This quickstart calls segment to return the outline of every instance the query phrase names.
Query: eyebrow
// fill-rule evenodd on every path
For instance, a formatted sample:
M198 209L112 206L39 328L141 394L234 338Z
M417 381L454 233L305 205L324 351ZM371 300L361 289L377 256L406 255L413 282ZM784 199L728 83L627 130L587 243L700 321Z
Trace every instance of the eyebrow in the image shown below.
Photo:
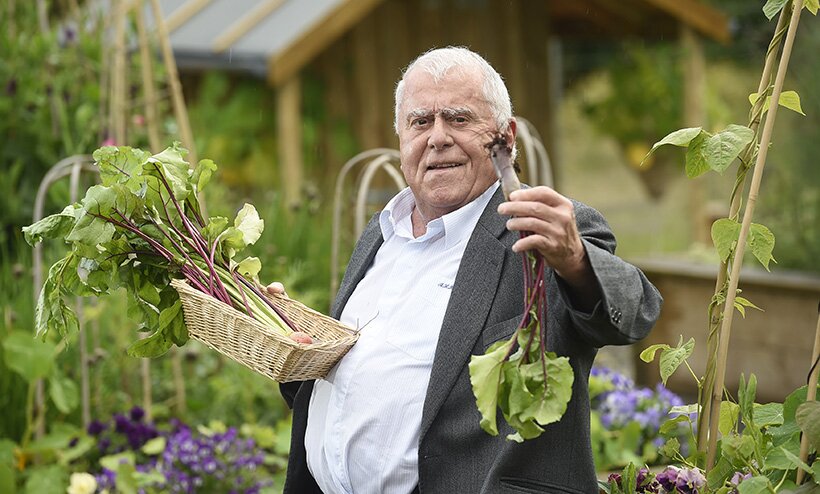
M436 112L430 109L424 108L419 108L412 110L407 113L406 121L409 123L416 118L431 117L438 113L442 115L445 120L451 119L458 116L466 116L473 117L474 113L469 107L445 107Z

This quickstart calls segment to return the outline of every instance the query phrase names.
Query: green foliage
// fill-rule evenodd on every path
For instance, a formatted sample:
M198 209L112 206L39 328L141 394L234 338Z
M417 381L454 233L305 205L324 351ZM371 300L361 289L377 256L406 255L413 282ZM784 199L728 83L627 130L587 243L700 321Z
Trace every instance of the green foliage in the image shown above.
M695 343L694 338L690 338L685 344L681 338L677 347L671 347L666 344L655 344L642 351L640 355L641 360L648 363L654 360L656 352L660 349L661 353L659 361L661 378L664 385L666 384L667 380L677 369L693 352Z
M529 340L529 331L537 330L531 326L527 332L518 332L509 340L498 342L490 347L485 354L472 356L469 365L472 386L481 418L480 426L491 435L498 435L496 415L499 406L506 421L517 431L506 438L518 442L537 437L543 432L542 426L558 421L562 416L571 397L574 374L567 358L548 352L540 358L529 355L520 348L510 356L514 343ZM534 352L540 352L536 343Z

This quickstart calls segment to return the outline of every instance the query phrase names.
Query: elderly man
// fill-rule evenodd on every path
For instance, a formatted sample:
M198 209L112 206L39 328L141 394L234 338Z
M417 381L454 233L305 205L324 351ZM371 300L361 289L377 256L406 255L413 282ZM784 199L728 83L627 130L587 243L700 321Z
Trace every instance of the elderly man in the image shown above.
M505 203L486 145L498 132L514 143L516 128L508 92L499 74L480 56L462 47L431 50L410 64L396 88L395 127L400 142L401 167L409 187L395 196L370 222L356 246L331 313L350 326L363 326L359 341L323 380L281 385L282 394L293 408L293 430L285 493L489 493L506 492L597 493L589 436L588 374L598 347L609 344L628 344L646 336L658 316L662 298L638 269L614 256L615 237L599 213L544 186L517 191ZM482 432L467 367L471 355L481 354L496 340L509 338L523 315L523 279L520 251L537 249L546 258L549 308L548 350L569 357L575 376L572 399L562 420L546 427L542 436L519 444L504 438L513 431L502 419L497 437ZM529 231L533 234L519 240L519 231Z

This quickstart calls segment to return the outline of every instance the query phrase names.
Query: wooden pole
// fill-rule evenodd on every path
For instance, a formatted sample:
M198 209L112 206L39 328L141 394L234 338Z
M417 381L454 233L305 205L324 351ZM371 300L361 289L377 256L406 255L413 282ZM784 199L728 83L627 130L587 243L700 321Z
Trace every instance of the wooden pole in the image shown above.
M807 395L807 401L815 401L818 381L818 374L820 374L820 368L818 368L818 360L820 360L820 303L818 306L818 318L816 328L815 338L810 366L811 371L808 378ZM800 459L805 463L808 457L809 443L807 435L803 434L801 440ZM796 483L800 485L805 475L804 469L798 467L797 472Z
M284 192L284 200L289 207L297 203L300 193L302 181L302 152L301 91L300 80L299 76L294 76L277 89L277 125L279 156L281 164L282 182L281 188Z
M705 63L702 44L694 31L689 27L684 25L681 30L681 45L683 54L684 82L684 127L705 126L706 116L704 101L706 81L705 72ZM703 226L704 213L703 202L703 181L698 179L688 181L689 210L692 223L692 239L699 243L708 243L709 235Z
M148 37L144 21L144 14L141 0L137 5L135 13L135 21L138 33L140 53L142 80L146 122L146 127L148 132L149 144L152 152L157 153L161 151L161 143L159 133L158 118L156 100L156 91L152 65L152 59L150 54Z
M698 416L697 428L698 434L697 443L698 451L705 452L707 447L709 430L708 423L713 404L711 399L710 392L714 385L722 307L718 305L710 310L709 327L707 335L707 368L699 390L699 402L701 406ZM782 40L781 31L785 28L788 18L785 8L781 13L775 31L775 35L769 46L757 92L762 95L770 85L771 76L779 48ZM741 154L741 165L736 178L739 182L746 174L744 163L748 163L756 150L757 143L755 138ZM764 98L757 101L752 110L749 127L757 133L763 112ZM720 265L716 279L715 294L720 293L725 285L728 275L728 263L724 260ZM735 218L739 213L741 201L739 192L740 188L736 186L730 205L729 218Z
M178 72L166 26L158 0L151 0L152 8L157 31L171 92L172 103L176 120L179 127L183 145L189 150L188 161L192 166L196 166L198 161L186 105L184 100Z
M741 266L764 168L772 136L774 123L779 106L778 102L782 91L796 32L803 7L803 0L795 0L790 23L779 64L771 97L772 103L769 107L761 136L759 152L757 157L736 249L724 308L718 348L718 355L714 386L712 390L712 412L710 416L709 443L707 454L707 470L711 469L715 463L720 407L724 384L729 341Z
M116 2L115 15L115 29L114 58L112 82L112 117L114 141L118 145L126 145L125 122L125 103L126 93L125 62L126 58L125 37L125 31L126 9L125 0L120 0Z

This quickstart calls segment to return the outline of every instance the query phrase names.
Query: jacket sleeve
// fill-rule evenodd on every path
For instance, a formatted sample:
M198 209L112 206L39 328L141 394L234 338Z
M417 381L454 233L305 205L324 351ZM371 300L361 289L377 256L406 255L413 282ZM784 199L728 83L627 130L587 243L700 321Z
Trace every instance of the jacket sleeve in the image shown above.
M615 255L616 241L613 233L603 216L593 208L574 201L576 221L586 251L601 292L601 299L590 313L582 312L572 307L566 284L558 278L560 297L568 309L574 325L584 339L594 346L631 344L645 337L658 319L663 301L659 292L638 268Z

